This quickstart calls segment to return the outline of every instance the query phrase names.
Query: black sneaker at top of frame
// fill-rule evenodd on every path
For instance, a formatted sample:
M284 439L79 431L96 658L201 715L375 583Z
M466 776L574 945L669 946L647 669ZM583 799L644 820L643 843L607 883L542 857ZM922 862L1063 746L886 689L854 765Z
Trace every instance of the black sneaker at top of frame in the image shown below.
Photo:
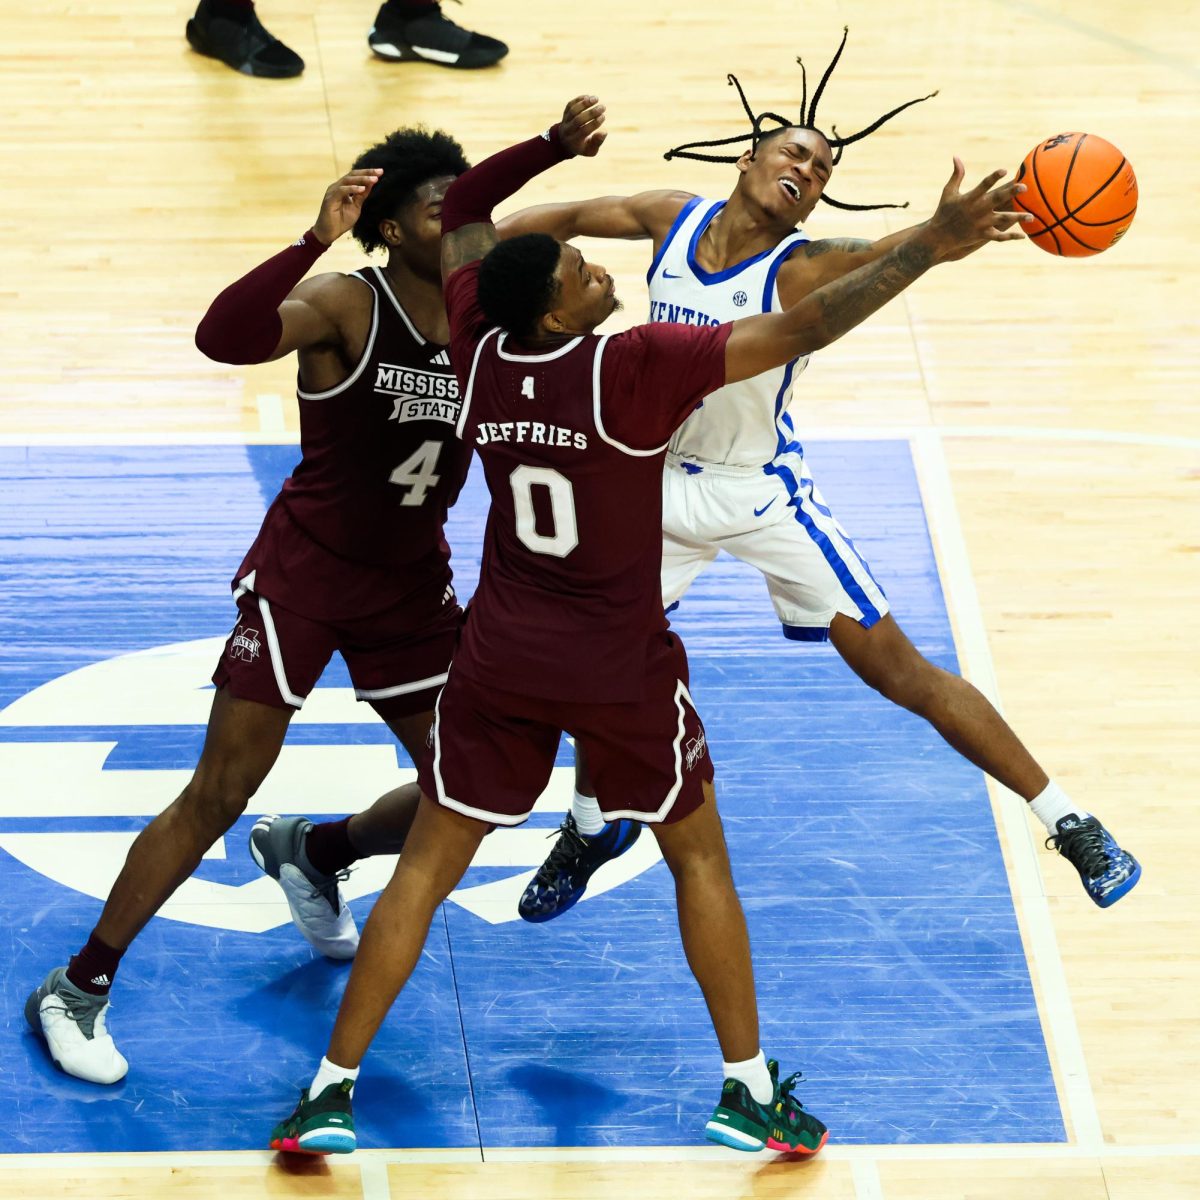
M1046 845L1055 849L1075 867L1088 894L1097 905L1103 908L1109 907L1133 888L1141 877L1141 867L1137 860L1118 845L1100 821L1093 816L1081 818L1072 814L1057 821L1057 833L1046 840Z
M377 14L375 23L368 36L369 45L376 55L387 60L425 62L460 69L476 69L494 65L508 53L508 46L497 39L464 29L444 15L437 4L415 17L406 18L395 13L385 2Z
M558 837L549 855L525 890L518 903L518 914L527 921L538 923L550 920L571 908L581 899L593 874L603 864L624 854L636 841L642 830L642 823L625 819L612 821L597 835L582 835L572 814L568 813L558 832Z
M186 36L189 43L198 53L218 59L238 72L256 77L278 79L297 77L304 69L304 62L297 54L268 32L261 24L254 8L225 4L218 0L200 0L194 16L187 22Z

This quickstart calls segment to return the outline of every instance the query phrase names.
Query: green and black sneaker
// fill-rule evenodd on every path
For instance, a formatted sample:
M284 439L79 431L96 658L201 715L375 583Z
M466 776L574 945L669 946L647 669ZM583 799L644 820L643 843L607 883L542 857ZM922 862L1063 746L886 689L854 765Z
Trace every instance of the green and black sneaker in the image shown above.
M801 1078L798 1072L779 1084L779 1063L772 1058L767 1064L775 1089L771 1103L765 1107L754 1100L745 1084L735 1079L724 1080L721 1100L705 1128L708 1140L739 1150L751 1152L765 1148L808 1156L815 1155L825 1144L829 1133L824 1124L805 1110L793 1093L794 1086Z
M310 1154L351 1153L357 1146L351 1103L352 1081L344 1078L341 1083L327 1085L315 1099L310 1101L307 1088L303 1090L297 1107L290 1117L276 1126L272 1132L269 1145L271 1150Z

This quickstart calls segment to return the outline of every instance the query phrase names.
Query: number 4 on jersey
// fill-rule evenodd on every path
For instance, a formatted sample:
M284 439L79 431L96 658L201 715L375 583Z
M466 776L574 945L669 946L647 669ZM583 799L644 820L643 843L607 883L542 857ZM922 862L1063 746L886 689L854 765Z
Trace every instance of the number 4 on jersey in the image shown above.
M435 471L443 443L437 440L427 440L411 455L390 473L389 483L408 487L409 491L400 500L401 506L418 506L423 503L430 489L435 488L441 479Z

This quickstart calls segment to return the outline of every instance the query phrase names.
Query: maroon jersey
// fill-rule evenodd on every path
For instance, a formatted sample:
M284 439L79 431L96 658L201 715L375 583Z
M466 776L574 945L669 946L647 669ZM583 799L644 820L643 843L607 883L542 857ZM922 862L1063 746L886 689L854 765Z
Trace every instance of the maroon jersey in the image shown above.
M446 284L452 352L465 397L458 425L460 437L479 452L491 497L479 586L472 601L453 668L501 690L550 699L615 703L641 699L649 639L665 628L660 579L662 543L661 482L668 437L703 397L724 384L724 348L731 327L642 326L615 336L580 336L545 354L521 353L501 330L489 327L476 302L478 262L456 272Z
M313 394L298 386L302 459L283 485L238 576L255 571L255 591L314 619L335 619L377 611L394 604L416 586L442 576L448 584L450 552L442 533L447 512L464 483L471 450L454 435L461 398L446 346L428 341L417 331L379 267L368 267L354 274L375 292L370 327L362 356L346 380L330 390Z

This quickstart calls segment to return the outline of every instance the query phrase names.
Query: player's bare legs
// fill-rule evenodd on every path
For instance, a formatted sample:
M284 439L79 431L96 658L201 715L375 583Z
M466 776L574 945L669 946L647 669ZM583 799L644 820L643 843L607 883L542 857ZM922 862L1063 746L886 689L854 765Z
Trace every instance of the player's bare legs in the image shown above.
M347 830L351 842L360 858L383 854L398 854L402 850L416 814L420 795L419 786L414 782L396 788L377 799L370 807L350 818ZM424 751L426 740L433 721L433 712L389 719L387 723L415 765Z
M729 858L712 784L704 783L705 803L677 823L651 825L675 882L680 931L687 961L701 988L726 1062L750 1060L760 1052L759 1026L748 933L742 907L733 883Z
M243 812L278 758L294 709L274 707L234 697L222 688L215 694L202 754L193 777L178 798L143 829L129 851L126 862L113 887L95 930L96 936L115 949L124 950L181 883L193 873L206 851L230 828Z
M1075 867L1090 898L1101 908L1112 905L1136 885L1142 871L1136 859L1120 847L1097 818L1077 807L1047 775L989 701L967 681L930 663L918 652L889 613L868 629L840 613L830 624L830 639L842 657L863 681L895 703L925 718L955 750L1024 799L1050 835L1048 842Z
M363 930L359 951L344 994L326 1056L329 1062L345 1068L357 1068L377 1031L416 964L437 908L463 877L489 827L486 823L465 817L422 796L403 854L389 883L377 901Z
M651 826L675 882L679 926L687 961L703 993L725 1063L721 1099L705 1128L708 1139L739 1150L757 1150L766 1145L807 1155L818 1152L828 1137L825 1125L805 1110L792 1091L797 1075L780 1083L777 1062L767 1060L760 1047L758 1013L748 932L742 907L732 879L730 863L712 783L703 783L704 803L679 822ZM786 1141L772 1141L782 1121L787 1123Z
M179 797L147 826L135 840L90 938L67 968L55 968L26 1001L26 1021L44 1037L53 1060L66 1072L94 1083L115 1083L126 1075L128 1065L105 1028L108 992L123 953L147 922L196 867L205 852L235 823L279 756L293 710L235 698L222 688L214 696L204 747L194 775Z
M995 708L971 683L932 664L916 649L889 613L868 629L843 614L837 614L830 625L830 640L845 662L866 683L894 703L926 719L953 748L1005 786L1030 802L1046 788L1049 778Z

